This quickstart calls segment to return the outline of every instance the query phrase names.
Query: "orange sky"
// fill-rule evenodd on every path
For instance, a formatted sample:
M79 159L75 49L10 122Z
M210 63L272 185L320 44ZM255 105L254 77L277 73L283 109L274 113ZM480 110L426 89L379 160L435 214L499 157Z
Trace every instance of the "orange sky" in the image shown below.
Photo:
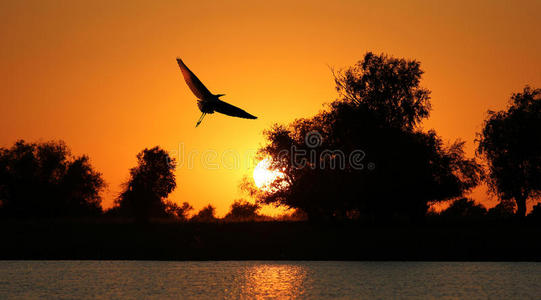
M108 208L136 161L135 155L144 148L158 145L173 153L183 146L185 163L176 171L178 187L170 198L175 201L189 201L197 210L209 202L217 207L219 215L225 214L233 200L240 197L238 183L243 175L252 175L247 157L263 143L261 131L276 122L289 122L298 117L311 116L336 97L329 66L344 67L354 64L366 51L385 52L394 56L419 59L425 72L423 85L432 90L433 111L424 128L434 128L446 139L462 138L467 141L467 152L473 154L475 132L479 131L487 109L503 109L511 93L521 90L526 83L541 88L541 27L539 20L541 1L450 1L444 4L438 1L207 1L0 1L0 129L0 146L7 147L20 137L29 141L64 139L75 154L88 154L109 185L103 205ZM213 93L226 93L224 100L241 107L260 118L256 121L237 119L215 114L207 117L199 128L193 128L200 114L193 96L184 82L175 61L180 56ZM204 167L201 162L202 153L213 162L211 152L231 158L235 152L242 158L240 167L220 165L215 168ZM189 153L195 153L193 167L187 166ZM484 193L477 192L474 199L484 200Z

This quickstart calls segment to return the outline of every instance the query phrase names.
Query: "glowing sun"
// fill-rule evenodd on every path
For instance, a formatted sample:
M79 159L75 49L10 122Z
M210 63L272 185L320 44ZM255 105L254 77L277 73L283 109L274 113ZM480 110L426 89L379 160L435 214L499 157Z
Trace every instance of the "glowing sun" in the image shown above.
M270 169L270 162L268 158L265 158L258 163L254 170L253 175L254 181L256 186L261 189L268 189L270 184L278 178L283 177L283 173L279 171Z

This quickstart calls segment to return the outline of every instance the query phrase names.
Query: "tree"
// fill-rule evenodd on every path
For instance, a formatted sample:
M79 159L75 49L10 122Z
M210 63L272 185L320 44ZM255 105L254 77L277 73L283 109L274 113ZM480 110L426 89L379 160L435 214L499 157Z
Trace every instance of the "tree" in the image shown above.
M312 219L346 218L351 215L368 216L372 218L383 219L397 214L419 219L425 215L429 202L450 200L461 197L479 183L482 167L473 159L466 158L463 150L464 142L458 141L446 146L435 131L423 132L417 128L420 121L428 116L430 105L429 91L419 86L421 72L419 62L380 56L369 53L354 67L336 75L337 88L342 97L332 103L323 111L311 118L299 119L287 126L275 125L264 133L268 143L258 151L261 158L269 156L272 168L281 172L285 175L275 181L269 190L256 192L258 201L267 204L276 204L303 210Z
M477 151L487 162L489 171L487 181L490 188L502 200L514 199L517 206L516 214L523 218L526 213L526 200L539 197L541 190L541 89L533 89L526 86L522 92L513 94L506 110L495 112L489 111L482 130L478 135L478 146Z
M510 200L502 200L495 206L489 209L487 215L492 218L497 219L506 219L512 217L515 213L516 209L516 205L514 201Z
M105 185L100 173L94 170L90 164L89 158L85 155L76 157L72 155L69 149L63 141L53 141L41 143L28 143L23 140L19 140L10 149L0 148L0 214L12 217L71 217L97 215L102 212L100 194Z
M174 189L176 185L174 172L175 168L175 161L170 157L166 151L156 146L150 149L145 149L137 155L138 165L130 170L130 179L124 184L124 188L122 192L115 202L116 210L121 215L131 217L135 217L138 222L148 222L150 218L168 217L165 199Z
M210 204L201 209L201 210L190 219L190 221L195 222L213 222L217 221L217 219L215 215L215 207Z
M429 116L431 107L429 90L419 86L423 72L418 61L389 57L383 54L379 56L369 52L365 54L364 59L352 67L335 75L336 89L344 100L357 104L362 104L384 123L391 127L400 128L406 130L413 130L421 120Z
M541 203L536 203L538 204L534 205L532 210L528 216L531 219L535 221L541 221Z
M466 198L463 198L456 200L446 209L440 213L441 216L457 218L469 218L482 217L487 213L487 209L481 204L476 204L473 200Z
M257 204L253 204L241 199L242 200L236 200L231 206L230 210L224 219L228 221L253 221L258 219L261 217L258 213L260 206Z
M181 221L187 221L188 219L188 215L191 210L193 210L193 208L189 203L185 202L181 205L180 206L174 202L170 201L166 201L165 204L165 210L166 214Z

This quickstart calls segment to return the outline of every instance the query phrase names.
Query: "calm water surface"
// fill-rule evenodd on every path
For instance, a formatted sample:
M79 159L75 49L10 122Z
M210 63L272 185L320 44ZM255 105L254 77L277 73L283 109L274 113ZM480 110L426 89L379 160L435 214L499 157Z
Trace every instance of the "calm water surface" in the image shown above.
M156 299L175 298L350 298L458 298L541 299L541 263L461 262L272 262L261 261L235 262L230 261L216 262L168 262L146 261L0 261L0 299L23 298L104 298L152 298Z

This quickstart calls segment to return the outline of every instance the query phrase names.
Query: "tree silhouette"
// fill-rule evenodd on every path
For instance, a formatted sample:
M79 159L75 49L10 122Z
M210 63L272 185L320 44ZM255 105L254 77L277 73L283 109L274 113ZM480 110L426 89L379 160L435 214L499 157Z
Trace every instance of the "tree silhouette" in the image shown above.
M511 217L515 214L516 206L515 202L511 200L501 200L497 205L493 207L488 210L487 215L488 216L494 219L506 219Z
M258 213L260 206L257 204L253 204L248 202L244 200L236 200L231 206L230 210L224 218L227 221L253 221L258 219L261 217Z
M495 112L489 111L482 130L478 135L478 153L485 158L488 164L488 183L492 191L503 200L514 199L517 206L516 214L522 218L526 215L526 200L538 197L541 191L541 89L533 89L527 86L522 92L513 94L506 110Z
M532 210L528 216L531 219L538 222L541 222L541 203L536 203L538 204L534 205Z
M210 204L201 209L201 210L190 219L190 221L197 222L214 222L218 220L215 215L215 207Z
M478 184L482 167L473 159L466 158L463 149L464 142L458 141L446 146L434 131L423 132L417 129L419 122L428 115L430 107L429 91L418 86L422 72L418 62L367 53L363 61L359 62L355 67L335 75L338 91L342 94L342 98L333 102L323 111L311 118L296 120L288 126L275 125L264 133L268 142L259 152L261 158L270 156L271 168L285 173L283 178L279 178L265 191L256 191L258 201L267 204L277 204L303 210L311 219L346 218L354 215L371 217L381 220L396 214L408 216L412 219L421 219L427 211L429 202L448 200L458 198ZM358 154L356 165L352 160L352 153ZM295 157L301 152L302 159Z
M478 218L483 216L487 213L487 209L481 204L476 204L473 200L466 198L463 198L456 200L446 209L439 214L444 217L461 218Z
M165 205L165 210L166 214L172 217L184 222L188 220L188 215L191 210L193 210L193 208L189 203L185 202L181 205L180 206L174 202L168 201L166 201L164 205Z
M101 213L101 200L100 193L105 185L100 173L96 172L92 167L87 156L74 157L63 141L53 141L41 143L27 143L20 139L10 149L0 148L0 214L13 217L57 217L97 215Z
M430 99L430 91L419 86L423 72L418 61L389 57L383 54L379 56L369 52L365 54L364 59L353 66L335 75L336 89L344 100L357 104L362 104L372 112L374 116L388 126L405 130L413 130L420 121L428 116L431 108Z
M138 165L130 170L130 178L124 185L124 190L116 200L114 209L121 215L135 218L138 222L148 222L150 218L168 217L165 199L174 189L176 185L174 172L175 168L175 162L166 151L156 146L150 149L145 149L137 155Z

